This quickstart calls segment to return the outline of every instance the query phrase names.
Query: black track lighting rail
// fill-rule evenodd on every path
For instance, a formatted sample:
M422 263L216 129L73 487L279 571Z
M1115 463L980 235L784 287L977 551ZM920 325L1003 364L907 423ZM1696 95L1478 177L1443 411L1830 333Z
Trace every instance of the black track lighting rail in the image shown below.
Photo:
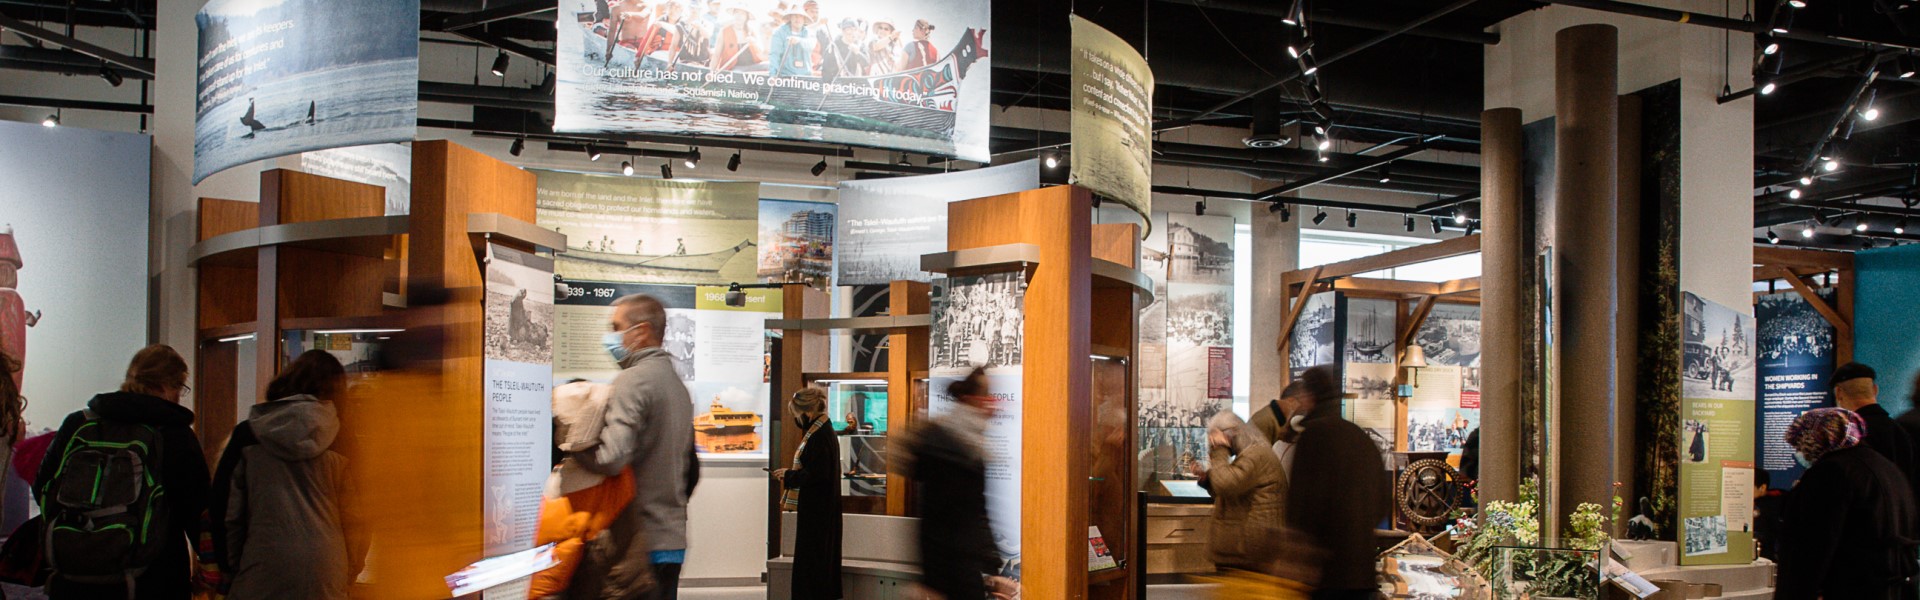
M40 27L31 23L0 14L0 28L28 38L63 47L79 53L96 58L112 65L143 74L149 79L156 74L155 60L149 58L134 57Z

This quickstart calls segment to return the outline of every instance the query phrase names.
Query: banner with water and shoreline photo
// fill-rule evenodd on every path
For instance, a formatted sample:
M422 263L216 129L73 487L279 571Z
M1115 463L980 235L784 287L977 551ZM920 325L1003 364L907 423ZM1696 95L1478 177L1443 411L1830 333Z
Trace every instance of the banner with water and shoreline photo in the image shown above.
M568 236L568 252L559 254L557 271L564 279L627 283L714 284L746 283L756 281L759 203L757 183L721 183L637 178L552 171L536 171L536 223Z
M1040 186L1039 161L1029 160L1018 163L931 175L870 180L851 180L840 183L836 230L835 285L885 285L894 280L930 281L931 275L920 270L920 256L947 251L947 203L1035 189Z
M1072 36L1071 83L1071 181L1124 205L1139 214L1145 226L1151 210L1152 101L1155 76L1140 53L1125 40L1077 15L1070 17Z
M885 148L988 162L990 3L984 0L717 0L635 1L561 0L557 25L556 131L580 133L633 132L775 138Z
M417 129L420 6L418 0L212 0L195 16L198 29L194 183L227 168L263 159L330 148L412 140Z

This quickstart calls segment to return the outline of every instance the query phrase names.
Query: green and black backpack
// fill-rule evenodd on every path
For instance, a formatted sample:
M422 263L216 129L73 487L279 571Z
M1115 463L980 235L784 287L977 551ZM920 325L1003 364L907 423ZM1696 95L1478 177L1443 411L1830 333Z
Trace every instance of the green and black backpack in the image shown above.
M57 465L40 496L46 558L56 577L79 583L106 584L126 583L129 587L155 560L167 544L168 500L157 469L162 464L163 436L158 428L146 424L104 419L89 410L82 413L84 420L57 451Z

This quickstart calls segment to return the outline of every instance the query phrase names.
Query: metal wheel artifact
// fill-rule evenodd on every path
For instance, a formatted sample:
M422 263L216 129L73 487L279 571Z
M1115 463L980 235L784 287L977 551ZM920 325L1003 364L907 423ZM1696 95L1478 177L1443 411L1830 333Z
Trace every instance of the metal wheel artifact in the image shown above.
M1435 459L1423 459L1413 463L1405 469L1395 487L1396 502L1401 513L1411 524L1424 531L1437 530L1450 521L1453 514L1461 505L1466 493L1463 478L1456 469L1444 461Z

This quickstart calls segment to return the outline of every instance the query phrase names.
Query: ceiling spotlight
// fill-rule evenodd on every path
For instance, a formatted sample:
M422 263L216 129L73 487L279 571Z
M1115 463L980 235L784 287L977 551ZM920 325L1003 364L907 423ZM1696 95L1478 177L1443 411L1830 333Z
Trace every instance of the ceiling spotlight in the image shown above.
M1204 199L1196 201L1194 211L1196 216L1204 216L1206 213L1206 204Z
M1324 209L1324 208L1318 210L1317 214L1311 219L1312 224L1317 225L1321 225L1327 220L1328 216Z
M549 96L554 95L556 87L556 74L552 71L547 71L540 85L536 88L536 92L540 94Z
M1780 43L1769 36L1766 38L1762 48L1762 54L1769 56L1775 55L1780 49Z
M1378 183L1388 183L1392 180L1389 165L1382 165L1378 171Z
M1788 191L1788 198L1796 200L1802 198L1804 194L1801 189L1797 188L1793 188Z
M1329 162L1329 157L1323 150L1318 156L1318 162L1323 162L1321 163Z
M907 154L902 153L899 158L897 162L897 166L912 166Z
M1864 215L1857 217L1858 221L1853 229L1857 232L1865 232L1869 230L1869 225Z
M1047 169L1056 169L1059 165L1059 160L1057 155L1053 153L1048 153L1044 155L1043 161L1044 165Z
M667 162L663 162L660 166L661 178L670 180L674 178L673 172L671 166L671 161Z
M828 164L825 158L823 158L810 169L811 174L814 176L819 176L827 170Z
M1880 110L1876 107L1870 106L1861 112L1861 118L1867 121L1873 121L1878 119L1880 115Z
M1357 214L1351 210L1348 210L1346 217L1346 223L1349 228L1355 228L1357 225Z
M1290 222L1291 214L1290 208L1284 204L1275 204L1270 210L1279 214L1282 223Z
M1404 230L1410 233L1414 232L1416 227L1414 217L1410 214L1404 216Z
M1825 160L1822 166L1823 170L1829 172L1833 172L1839 170L1840 166L1841 166L1837 159L1830 158Z
M728 161L726 167L728 171L737 171L741 165L742 159L742 153L737 151Z
M1318 137L1316 143L1316 149L1320 151L1328 151L1332 146L1332 142L1330 137L1322 135L1323 136Z
M1300 2L1296 1L1286 10L1282 19L1283 23L1290 26L1299 26L1304 18L1302 7Z
M1910 51L1896 58L1896 67L1897 77L1901 79L1910 79L1916 76L1916 70L1920 70L1920 58L1915 57Z
M1453 219L1456 225L1465 225L1468 221L1468 216L1462 211L1455 209L1453 212Z
M1435 235L1442 233L1443 229L1442 221L1440 217L1435 216L1430 218L1430 226L1432 231Z
M598 161L603 156L600 150L596 145L589 143L586 147L586 152L591 162L592 161Z
M698 163L701 159L701 154L698 148L693 148L688 156L684 157L683 162L684 166L690 169L697 168Z
M60 125L61 119L57 111L56 112L45 117L40 123L45 127L55 127Z
M504 51L498 53L496 58L493 62L490 71L493 74L498 77L504 77L508 69L510 58Z
M1316 74L1318 69L1317 62L1309 51L1302 54L1299 58L1301 69L1302 76L1312 76Z
M1764 95L1771 95L1777 88L1777 82L1769 80L1763 83L1759 90L1759 94Z
M1776 245L1780 243L1780 238L1776 232L1770 228L1766 232L1766 238L1770 244Z
M634 167L630 161L622 161L620 165L620 170L623 175L630 176L634 174Z
M1805 8L1807 5L1804 0L1790 0L1786 3L1793 8L1798 9Z
M1903 217L1902 219L1898 221L1892 231L1897 235L1904 235L1907 223L1907 219Z
M1465 236L1471 236L1478 232L1479 223L1476 219L1468 223L1463 234Z
M1801 237L1808 239L1814 238L1815 231L1812 225L1806 225L1801 231Z
M509 154L516 157L520 156L524 150L525 146L525 138L515 138L511 144L509 150Z
M1814 179L1812 175L1802 175L1799 179L1800 185L1811 185Z
M1791 24L1793 20L1794 13L1790 12L1776 12L1774 18L1774 23L1771 28L1771 32L1778 34L1785 34L1789 32Z
M1869 250L1875 248L1876 245L1873 239L1868 238L1862 240L1861 248L1864 250Z
M124 77L119 73L110 65L103 63L100 70L101 77L113 87L120 87L124 82Z

